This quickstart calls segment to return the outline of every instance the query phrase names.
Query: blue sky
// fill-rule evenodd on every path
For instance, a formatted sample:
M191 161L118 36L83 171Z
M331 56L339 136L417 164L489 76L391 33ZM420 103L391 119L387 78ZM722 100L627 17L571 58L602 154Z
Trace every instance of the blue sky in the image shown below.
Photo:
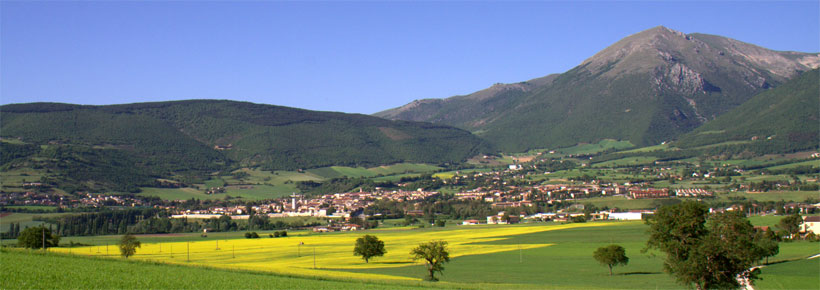
M320 110L369 114L424 98L441 98L474 92L499 82L517 82L568 70L621 38L660 25L687 33L698 32L725 36L773 49L809 52L820 52L820 1L706 1L658 2L654 1L430 2L274 2L164 1L134 2L126 1L38 2L0 1L0 103L59 102L86 104L110 104L189 99L228 99Z

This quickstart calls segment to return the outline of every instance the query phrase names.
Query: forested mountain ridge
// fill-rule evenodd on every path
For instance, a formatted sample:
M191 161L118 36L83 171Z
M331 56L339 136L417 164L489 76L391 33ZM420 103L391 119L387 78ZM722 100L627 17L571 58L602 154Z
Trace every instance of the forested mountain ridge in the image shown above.
M682 135L674 145L683 148L688 148L728 142L745 142L747 148L764 153L775 152L793 152L801 150L814 149L820 147L820 134L820 69L813 69L778 87L755 96L750 100L689 133Z
M477 154L494 151L486 142L464 130L442 125L403 121L392 121L365 115L313 111L277 106L218 100L191 100L183 101L100 106L88 106L46 103L13 104L0 107L0 137L26 144L2 142L2 166L7 169L23 166L39 166L59 171L74 182L110 187L119 183L149 185L155 178L175 176L200 176L205 173L239 167L257 167L268 170L279 169L288 170L335 165L365 166L403 162L438 163L459 162Z
M510 93L500 93L488 98L467 102L462 96L439 100L425 100L375 114L384 118L432 122L457 126L473 131L506 151L522 151L535 148L552 148L605 139L627 140L637 145L650 145L675 139L743 103L755 95L785 82L797 75L820 65L820 58L817 53L778 52L724 37L701 34L686 34L663 27L656 27L627 37L605 49L565 73L546 77L549 81ZM504 104L499 106L487 106L487 104Z

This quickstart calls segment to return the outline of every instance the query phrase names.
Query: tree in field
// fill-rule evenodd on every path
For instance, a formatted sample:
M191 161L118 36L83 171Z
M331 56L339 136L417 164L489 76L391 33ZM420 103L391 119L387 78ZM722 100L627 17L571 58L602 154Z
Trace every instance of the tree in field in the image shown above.
M678 282L687 285L694 285L699 289L724 288L739 288L737 276L756 280L756 274L747 270L756 262L762 258L762 251L755 242L755 229L740 212L717 213L710 216L706 207L702 204L690 200L676 205L662 207L646 222L650 227L649 232L650 236L646 249L657 249L665 253L664 270L676 277Z
M51 247L55 247L59 245L60 236L56 234L53 234L51 230L42 226L37 227L27 228L18 236L18 245L27 248L35 249L39 249L45 246L46 248Z
M435 276L436 272L442 273L444 269L443 264L450 260L446 241L433 241L421 244L410 252L411 255L414 260L424 259L426 263L430 281L439 281Z
M766 258L766 264L768 264L768 258L777 255L779 252L779 246L777 241L764 233L757 233L756 240L757 246L760 251L759 255Z
M616 245L610 245L606 247L601 247L596 250L593 255L594 259L603 265L607 265L609 268L609 273L612 277L612 267L619 265L628 265L629 259L625 254L625 250L622 246Z
M366 263L369 263L369 259L376 256L383 256L386 252L384 246L384 242L380 240L375 236L367 235L357 238L354 250L354 256L362 256Z
M136 249L141 247L141 242L136 239L136 237L131 234L125 234L121 239L119 244L119 248L122 256L126 258L135 254L136 253Z
M799 232L801 223L803 222L801 215L796 213L791 215L790 215L783 218L779 221L778 226L784 232L789 235L789 238L794 238Z

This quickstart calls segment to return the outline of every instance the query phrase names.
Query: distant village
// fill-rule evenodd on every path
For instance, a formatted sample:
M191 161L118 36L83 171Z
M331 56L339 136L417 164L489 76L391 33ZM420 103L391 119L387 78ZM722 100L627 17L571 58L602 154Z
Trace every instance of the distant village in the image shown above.
M526 220L568 221L581 215L588 219L609 220L641 220L644 214L652 214L653 210L620 211L616 209L609 209L593 212L585 211L583 203L585 199L608 196L619 196L632 199L705 198L715 195L712 191L700 188L686 188L674 189L645 187L645 184L600 184L595 180L558 184L523 186L508 185L506 180L524 177L515 175L522 167L516 164L502 171L459 174L442 182L455 184L467 180L488 180L491 186L479 187L448 195L447 198L463 201L479 201L487 203L499 213L480 220L472 219L463 221L463 225L516 223ZM172 213L172 218L207 219L229 216L233 219L249 219L249 209L258 215L266 215L271 218L284 217L317 217L346 220L356 216L367 219L363 211L378 201L383 200L414 203L441 196L439 192L422 190L389 190L377 187L372 191L363 191L327 194L311 197L299 194L294 194L255 205L212 206L205 209L186 209L181 206L160 202L136 195L83 194L73 197L38 192L12 193L0 195L0 206L18 206L23 205L54 206L61 210L77 208L128 207L152 207L165 209ZM551 212L542 212L531 214L509 212L508 209L533 207L537 204L550 204L555 203L572 204L572 206ZM802 212L816 211L820 204L788 203L784 207ZM752 213L765 213L761 208L745 208L741 204L723 208L713 208L712 211L742 211ZM659 176L667 178L671 175L671 168L643 168ZM404 215L415 216L424 215L419 211L408 210ZM710 172L692 172L693 177L709 176ZM218 188L208 190L210 194L225 193ZM341 230L356 230L355 224ZM30 188L37 188L37 183L24 185ZM186 201L180 200L175 203L181 203ZM324 231L333 229L318 229Z

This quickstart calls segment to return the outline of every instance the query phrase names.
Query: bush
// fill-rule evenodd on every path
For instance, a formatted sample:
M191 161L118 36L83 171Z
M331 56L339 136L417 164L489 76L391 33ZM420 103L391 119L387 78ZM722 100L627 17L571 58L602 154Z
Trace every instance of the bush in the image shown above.
M258 233L254 232L246 232L244 236L246 237L244 238L259 238L259 237Z
M277 237L276 238L280 237L280 233L279 231L275 231L273 234L273 237Z

